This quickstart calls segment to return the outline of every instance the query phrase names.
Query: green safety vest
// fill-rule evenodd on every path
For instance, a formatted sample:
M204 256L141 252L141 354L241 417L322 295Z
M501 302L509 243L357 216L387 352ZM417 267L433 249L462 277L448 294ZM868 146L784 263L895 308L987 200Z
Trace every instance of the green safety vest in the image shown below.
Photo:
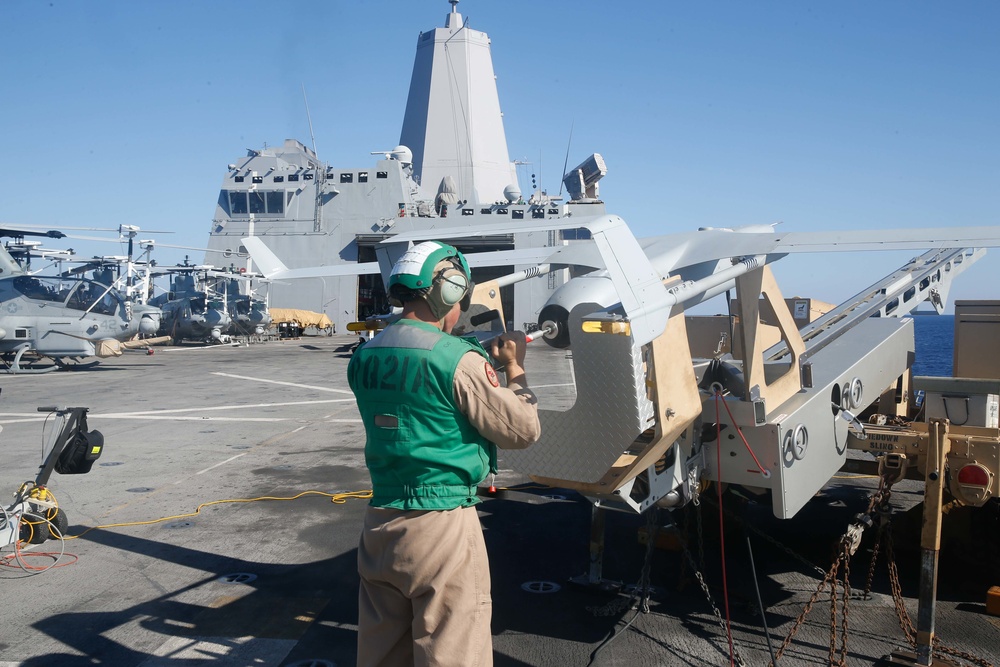
M373 486L372 506L422 510L446 510L477 504L477 487L489 472L496 472L496 446L478 432L456 405L453 386L455 369L464 354L475 351L488 361L489 357L477 341L445 334L434 325L407 319L398 321L358 348L348 366L348 381L355 395L366 431L365 455Z

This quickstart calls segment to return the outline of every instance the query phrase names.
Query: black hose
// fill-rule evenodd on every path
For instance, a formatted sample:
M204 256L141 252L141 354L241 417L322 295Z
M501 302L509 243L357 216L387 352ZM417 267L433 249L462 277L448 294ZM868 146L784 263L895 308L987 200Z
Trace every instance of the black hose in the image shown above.
M766 640L771 659L771 665L777 667L777 662L767 624L766 617L766 610L763 605L753 557L752 546L749 534L744 529L744 534L746 541L748 551L750 567L759 608Z

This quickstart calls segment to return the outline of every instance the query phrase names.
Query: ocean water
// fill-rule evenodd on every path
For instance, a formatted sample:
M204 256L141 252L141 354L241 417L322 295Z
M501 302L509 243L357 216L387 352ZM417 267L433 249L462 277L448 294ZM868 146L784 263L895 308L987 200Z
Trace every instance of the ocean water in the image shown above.
M915 352L915 360L913 368L913 376L951 376L953 363L954 315L919 315L912 318L914 322Z

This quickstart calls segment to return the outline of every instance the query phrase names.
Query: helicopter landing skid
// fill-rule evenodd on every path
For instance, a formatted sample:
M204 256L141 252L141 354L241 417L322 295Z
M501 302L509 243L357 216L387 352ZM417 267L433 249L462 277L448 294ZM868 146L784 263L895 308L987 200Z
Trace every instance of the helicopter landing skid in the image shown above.
M6 368L0 368L0 373L11 374L43 374L62 369L67 370L86 370L94 367L101 362L97 360L84 363L74 361L80 357L49 357L39 354L32 349L29 343L25 343L14 349L14 358L8 362L5 357ZM38 358L31 358L25 361L23 359L26 353L36 354ZM50 362L50 365L35 367L33 365L42 361ZM22 360L26 364L22 366Z
M85 370L93 368L100 364L100 360L95 360L87 362L69 362L65 359L59 358L52 358L57 367L62 369L71 371L80 370ZM74 360L78 358L70 358Z
M26 343L16 348L14 357L12 361L8 362L7 368L0 370L0 372L8 374L42 374L58 370L59 366L55 364L38 368L22 367L21 363L23 355L27 352L33 352L30 344Z

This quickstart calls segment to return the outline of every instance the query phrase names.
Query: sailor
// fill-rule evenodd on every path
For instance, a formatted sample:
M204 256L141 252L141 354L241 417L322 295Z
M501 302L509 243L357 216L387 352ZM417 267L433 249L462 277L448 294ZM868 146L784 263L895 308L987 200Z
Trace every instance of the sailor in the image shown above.
M359 601L358 666L415 665L482 667L492 665L490 573L483 535L476 508L478 484L496 470L496 448L526 448L540 436L536 397L527 386L524 365L526 339L523 332L510 332L492 341L490 355L474 340L449 335L472 297L471 273L464 256L453 247L437 242L424 242L408 250L393 267L388 286L389 302L404 309L401 318L359 348L350 361L348 376L366 431L365 454L374 494L367 509L358 554L360 584ZM489 357L505 368L506 386L501 385Z

